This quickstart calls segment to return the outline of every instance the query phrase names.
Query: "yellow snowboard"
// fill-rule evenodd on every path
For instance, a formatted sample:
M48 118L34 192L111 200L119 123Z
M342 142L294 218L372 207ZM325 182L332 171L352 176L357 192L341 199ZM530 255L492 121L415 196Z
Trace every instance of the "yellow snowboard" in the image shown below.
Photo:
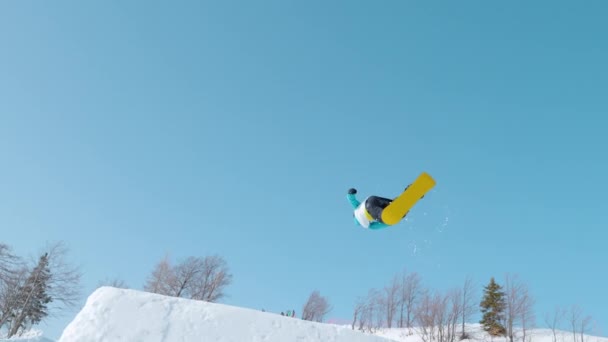
M422 172L419 177L390 204L382 211L382 221L389 225L393 225L399 222L404 216L418 201L421 198L430 190L435 186L436 182L428 173Z

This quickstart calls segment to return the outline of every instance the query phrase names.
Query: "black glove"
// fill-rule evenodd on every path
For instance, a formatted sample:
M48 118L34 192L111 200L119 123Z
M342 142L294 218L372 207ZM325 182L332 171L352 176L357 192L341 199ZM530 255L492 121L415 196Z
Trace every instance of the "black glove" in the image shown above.
M353 188L351 188L348 190L348 194L356 194L357 192L357 190Z

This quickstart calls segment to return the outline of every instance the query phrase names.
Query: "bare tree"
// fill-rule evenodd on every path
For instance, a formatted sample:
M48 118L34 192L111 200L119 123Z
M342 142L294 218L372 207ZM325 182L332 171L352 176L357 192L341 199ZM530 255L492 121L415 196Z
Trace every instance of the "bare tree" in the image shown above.
M518 316L518 302L521 289L521 285L513 282L511 275L507 274L504 285L505 293L505 313L504 318L505 320L504 325L506 330L506 334L510 341L513 342L514 338L514 332L513 328L515 323L515 321Z
M383 304L382 293L376 289L370 289L365 299L362 311L360 317L359 330L368 332L373 333L382 326L383 316Z
M175 297L189 297L194 299L194 292L201 290L199 288L200 284L197 284L197 280L203 275L205 265L202 259L193 257L189 257L181 263L176 266L173 271L174 278L170 285L172 287L171 291Z
M573 341L577 342L577 333L580 332L580 342L584 342L585 334L589 328L589 326L592 322L592 317L587 315L588 316L583 317L583 310L577 305L572 305L568 314L568 320L570 325L572 329L573 337ZM565 311L562 312L565 313Z
M515 337L515 332L514 327L520 323L525 336L526 329L531 324L534 317L533 312L533 306L534 302L529 293L528 287L524 283L520 281L517 275L514 276L507 273L505 281L505 325L507 337L509 338L510 342L513 342Z
M227 264L223 258L214 255L202 258L198 257L189 257L175 266L172 266L167 256L162 259L155 267L144 286L144 290L150 292L169 296L180 297L211 302L215 302L225 296L225 288L232 282L232 276L229 272Z
M194 291L193 290L192 298L210 302L215 302L223 298L225 295L224 289L232 282L232 274L229 273L227 264L225 260L216 255L214 256L210 256L203 259L203 267L202 278L199 278Z
M436 313L435 315L437 319L436 322L439 334L438 339L439 342L454 342L457 336L456 328L462 311L462 289L453 289L448 291L445 295L437 295L437 297L434 304Z
M587 331L588 331L590 323L592 323L592 317L590 316L586 316L581 320L580 325L580 332L581 342L584 342L584 336Z
M370 295L373 290L370 290L365 298L361 299L360 306L361 304L361 310L359 315L358 330L363 331L368 330L370 332L373 324L373 310L371 307Z
M16 264L18 262L19 258L13 254L10 247L6 244L0 243L0 328L2 328L8 321L13 309L19 282Z
M448 307L447 319L448 333L446 337L448 342L453 342L456 338L457 334L456 332L456 328L459 319L464 311L463 293L463 289L454 289L449 291L446 297L449 306Z
M462 328L460 336L460 339L467 339L468 336L465 330L465 325L466 321L470 320L471 316L475 313L478 307L476 302L474 301L475 295L475 290L474 286L473 281L469 276L467 276L464 283L461 294L462 294L462 300L461 304L462 308L461 313L462 324Z
M428 291L424 291L419 304L416 308L415 319L419 329L419 335L423 342L430 342L435 340L436 330L437 326L436 322L438 295L432 296Z
M149 276L145 285L144 286L144 290L153 293L171 296L173 296L172 289L175 276L174 272L171 266L168 256L165 256L162 260L158 262L150 276Z
M454 342L458 336L457 328L462 311L462 289L452 289L443 294L436 292L424 291L422 295L420 303L416 308L416 322L419 330L419 334L423 342L429 342L433 341L442 342Z
M397 309L400 303L400 299L401 285L398 278L394 277L391 282L388 286L384 288L384 297L382 302L384 310L386 314L385 318L386 318L387 327L392 329L392 324L394 320Z
M407 327L411 329L415 318L415 309L422 291L421 286L421 281L420 276L416 273L410 273L410 275L403 271L401 289L401 295L399 301L399 311L400 315L399 320L399 328Z
M528 330L534 327L536 323L535 322L536 319L534 311L534 307L535 301L529 293L529 290L526 288L523 294L522 299L522 304L520 314L520 320L522 328L522 341L526 342L527 334Z
M4 280L11 277L14 273L16 268L22 263L20 259L12 253L11 249L7 244L0 243L0 281Z
M385 319L386 317L384 309L385 305L384 302L384 298L380 293L380 295L376 297L374 308L374 312L373 310L374 316L372 322L374 322L373 327L376 331L383 327L385 324Z
M449 308L449 300L448 296L444 296L438 293L437 293L433 299L433 305L432 309L434 314L432 315L435 317L434 324L437 330L437 342L445 342L449 341L450 327Z
M321 296L319 291L315 290L310 295L302 310L302 319L305 320L318 322L322 322L326 314L330 312L331 308L328 299L325 297Z
M1 328L8 324L9 325L8 330L10 331L12 326L11 321L19 307L21 293L21 289L27 278L28 269L24 266L17 270L12 270L10 273L10 277L7 276L0 281L0 328Z
M582 315L582 311L580 307L576 305L573 305L570 310L568 317L569 322L571 326L573 335L573 342L577 342L577 327L579 323L580 317Z
M365 310L366 306L367 303L365 298L359 298L356 303L354 308L352 325L351 326L352 330L355 330L355 327L358 322L363 322L364 318L362 317Z
M553 342L557 342L557 330L566 314L565 310L558 307L556 307L552 314L547 313L545 317L545 322L547 326L551 329L553 337Z
M375 314L381 310L381 293L375 289L370 289L365 297L360 297L357 301L355 306L354 315L352 326L354 330L356 325L358 330L363 331L373 332L377 325L375 324L377 315Z

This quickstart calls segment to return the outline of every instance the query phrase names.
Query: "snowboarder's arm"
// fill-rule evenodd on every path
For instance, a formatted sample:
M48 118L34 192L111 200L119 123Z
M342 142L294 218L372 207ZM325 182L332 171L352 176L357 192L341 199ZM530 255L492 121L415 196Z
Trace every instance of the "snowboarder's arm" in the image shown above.
M357 208L360 204L356 197L356 193L357 193L356 189L352 188L350 189L349 190L347 196L348 201L350 202L353 208Z

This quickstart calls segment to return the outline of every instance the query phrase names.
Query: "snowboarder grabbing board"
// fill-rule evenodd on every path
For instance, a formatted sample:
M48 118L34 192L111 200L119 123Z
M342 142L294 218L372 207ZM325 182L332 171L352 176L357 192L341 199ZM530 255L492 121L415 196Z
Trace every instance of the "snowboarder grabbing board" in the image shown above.
M436 182L428 173L423 172L414 182L407 186L401 194L393 199L377 196L369 196L363 202L359 202L356 197L357 191L354 187L348 190L347 198L354 210L353 214L355 223L365 228L375 230L384 228L399 223L407 214L412 207L431 189L435 186Z

